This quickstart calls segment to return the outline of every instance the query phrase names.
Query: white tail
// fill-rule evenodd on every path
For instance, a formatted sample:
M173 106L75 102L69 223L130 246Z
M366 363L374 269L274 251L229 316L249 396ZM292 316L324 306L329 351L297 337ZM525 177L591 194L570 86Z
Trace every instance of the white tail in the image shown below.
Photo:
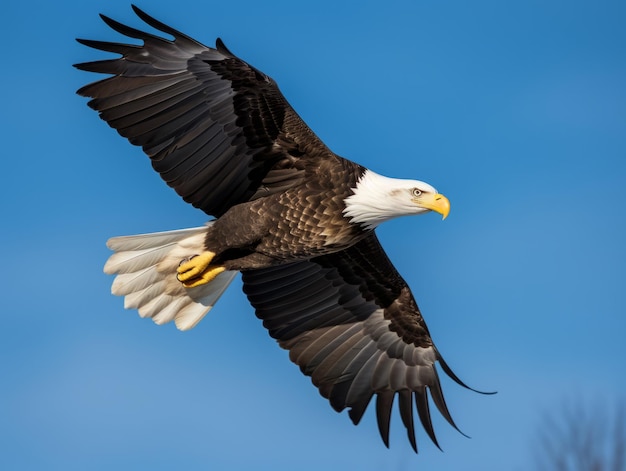
M208 313L236 276L237 271L225 271L209 283L198 287L187 289L176 279L177 268L182 260L205 251L203 244L207 227L195 228L139 235L110 238L106 245L115 252L105 264L104 272L108 274L116 274L111 290L114 295L124 296L124 308L129 309L137 308L140 316L151 318L158 324L163 324L174 320L178 329L187 330L192 328Z

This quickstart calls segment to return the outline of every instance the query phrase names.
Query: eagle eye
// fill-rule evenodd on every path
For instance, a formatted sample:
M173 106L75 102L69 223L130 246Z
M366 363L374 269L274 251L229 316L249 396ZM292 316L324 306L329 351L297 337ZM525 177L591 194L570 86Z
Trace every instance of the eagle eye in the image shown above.
M415 197L419 197L422 193L422 191L417 188L413 188L412 191L412 195Z

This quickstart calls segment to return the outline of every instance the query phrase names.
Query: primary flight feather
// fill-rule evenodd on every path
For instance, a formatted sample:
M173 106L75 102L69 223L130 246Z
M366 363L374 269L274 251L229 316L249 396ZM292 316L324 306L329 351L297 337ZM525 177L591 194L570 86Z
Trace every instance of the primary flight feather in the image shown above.
M154 169L186 201L214 218L205 227L109 239L108 246L115 252L105 264L105 272L116 275L111 292L124 297L125 305L160 324L173 321L181 331L194 327L210 310L238 272L242 272L243 289L265 327L338 412L348 407L350 419L357 425L374 395L379 431L387 447L392 406L395 398L413 450L417 451L414 429L414 406L427 433L437 445L429 410L428 392L441 414L456 428L445 403L435 365L437 361L453 380L467 388L453 373L435 347L411 291L387 257L374 232L377 225L392 218L435 211L446 217L450 208L449 200L423 181L387 178L333 153L296 114L271 78L232 54L219 38L212 49L160 22L133 6L137 15L150 26L175 38L171 41L124 25L102 15L102 19L117 32L144 42L137 45L78 39L85 46L118 54L122 57L75 65L81 70L112 75L78 90L106 122L149 156Z

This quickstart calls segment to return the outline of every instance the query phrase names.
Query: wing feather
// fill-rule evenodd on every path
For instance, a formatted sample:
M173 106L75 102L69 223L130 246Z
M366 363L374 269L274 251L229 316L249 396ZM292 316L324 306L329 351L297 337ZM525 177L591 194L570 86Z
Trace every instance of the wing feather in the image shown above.
M434 444L441 449L438 443L434 430L429 410L429 404L427 395L427 391L425 387L421 387L414 390L416 406L420 420L420 422Z
M108 17L100 15L107 25L122 35L143 41L141 45L80 39L80 43L92 48L120 55L121 57L77 64L80 70L113 75L83 87L76 93L91 98L89 106L98 111L101 117L134 145L141 146L165 181L185 200L209 214L219 217L233 205L284 190L303 181L304 168L317 169L317 159L337 158L303 122L287 102L272 79L234 55L218 40L215 48L207 47L133 7L134 11L144 22L173 39L166 38L124 25Z
M391 415L395 393L390 390L385 390L377 393L376 408L376 412L377 422L380 434L385 446L389 447L389 439Z
M389 427L394 399L398 395L398 409L411 446L417 452L414 424L415 420L414 407L427 434L437 446L428 405L428 391L441 414L456 428L444 400L435 365L441 358L433 343L423 318L407 286L384 253L374 233L345 251L292 264L243 273L244 289L258 316L279 344L290 351L290 359L300 366L302 372L310 377L322 396L327 398L334 409L338 411L348 408L350 417L355 424L359 423L372 397L376 395L376 413L379 430L384 443L389 445Z
M412 392L407 389L401 389L398 393L398 401L401 418L403 423L406 428L409 441L414 451L417 453L417 447L414 428Z

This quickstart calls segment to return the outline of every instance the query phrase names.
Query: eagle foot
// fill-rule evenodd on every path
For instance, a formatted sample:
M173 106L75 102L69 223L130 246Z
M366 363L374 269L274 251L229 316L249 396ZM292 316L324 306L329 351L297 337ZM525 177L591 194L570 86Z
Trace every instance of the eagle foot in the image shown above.
M207 251L199 255L194 256L188 259L182 260L177 270L177 279L187 288L191 288L205 284L210 282L221 273L225 271L225 267L221 266L211 266L210 262L214 259L215 253Z

